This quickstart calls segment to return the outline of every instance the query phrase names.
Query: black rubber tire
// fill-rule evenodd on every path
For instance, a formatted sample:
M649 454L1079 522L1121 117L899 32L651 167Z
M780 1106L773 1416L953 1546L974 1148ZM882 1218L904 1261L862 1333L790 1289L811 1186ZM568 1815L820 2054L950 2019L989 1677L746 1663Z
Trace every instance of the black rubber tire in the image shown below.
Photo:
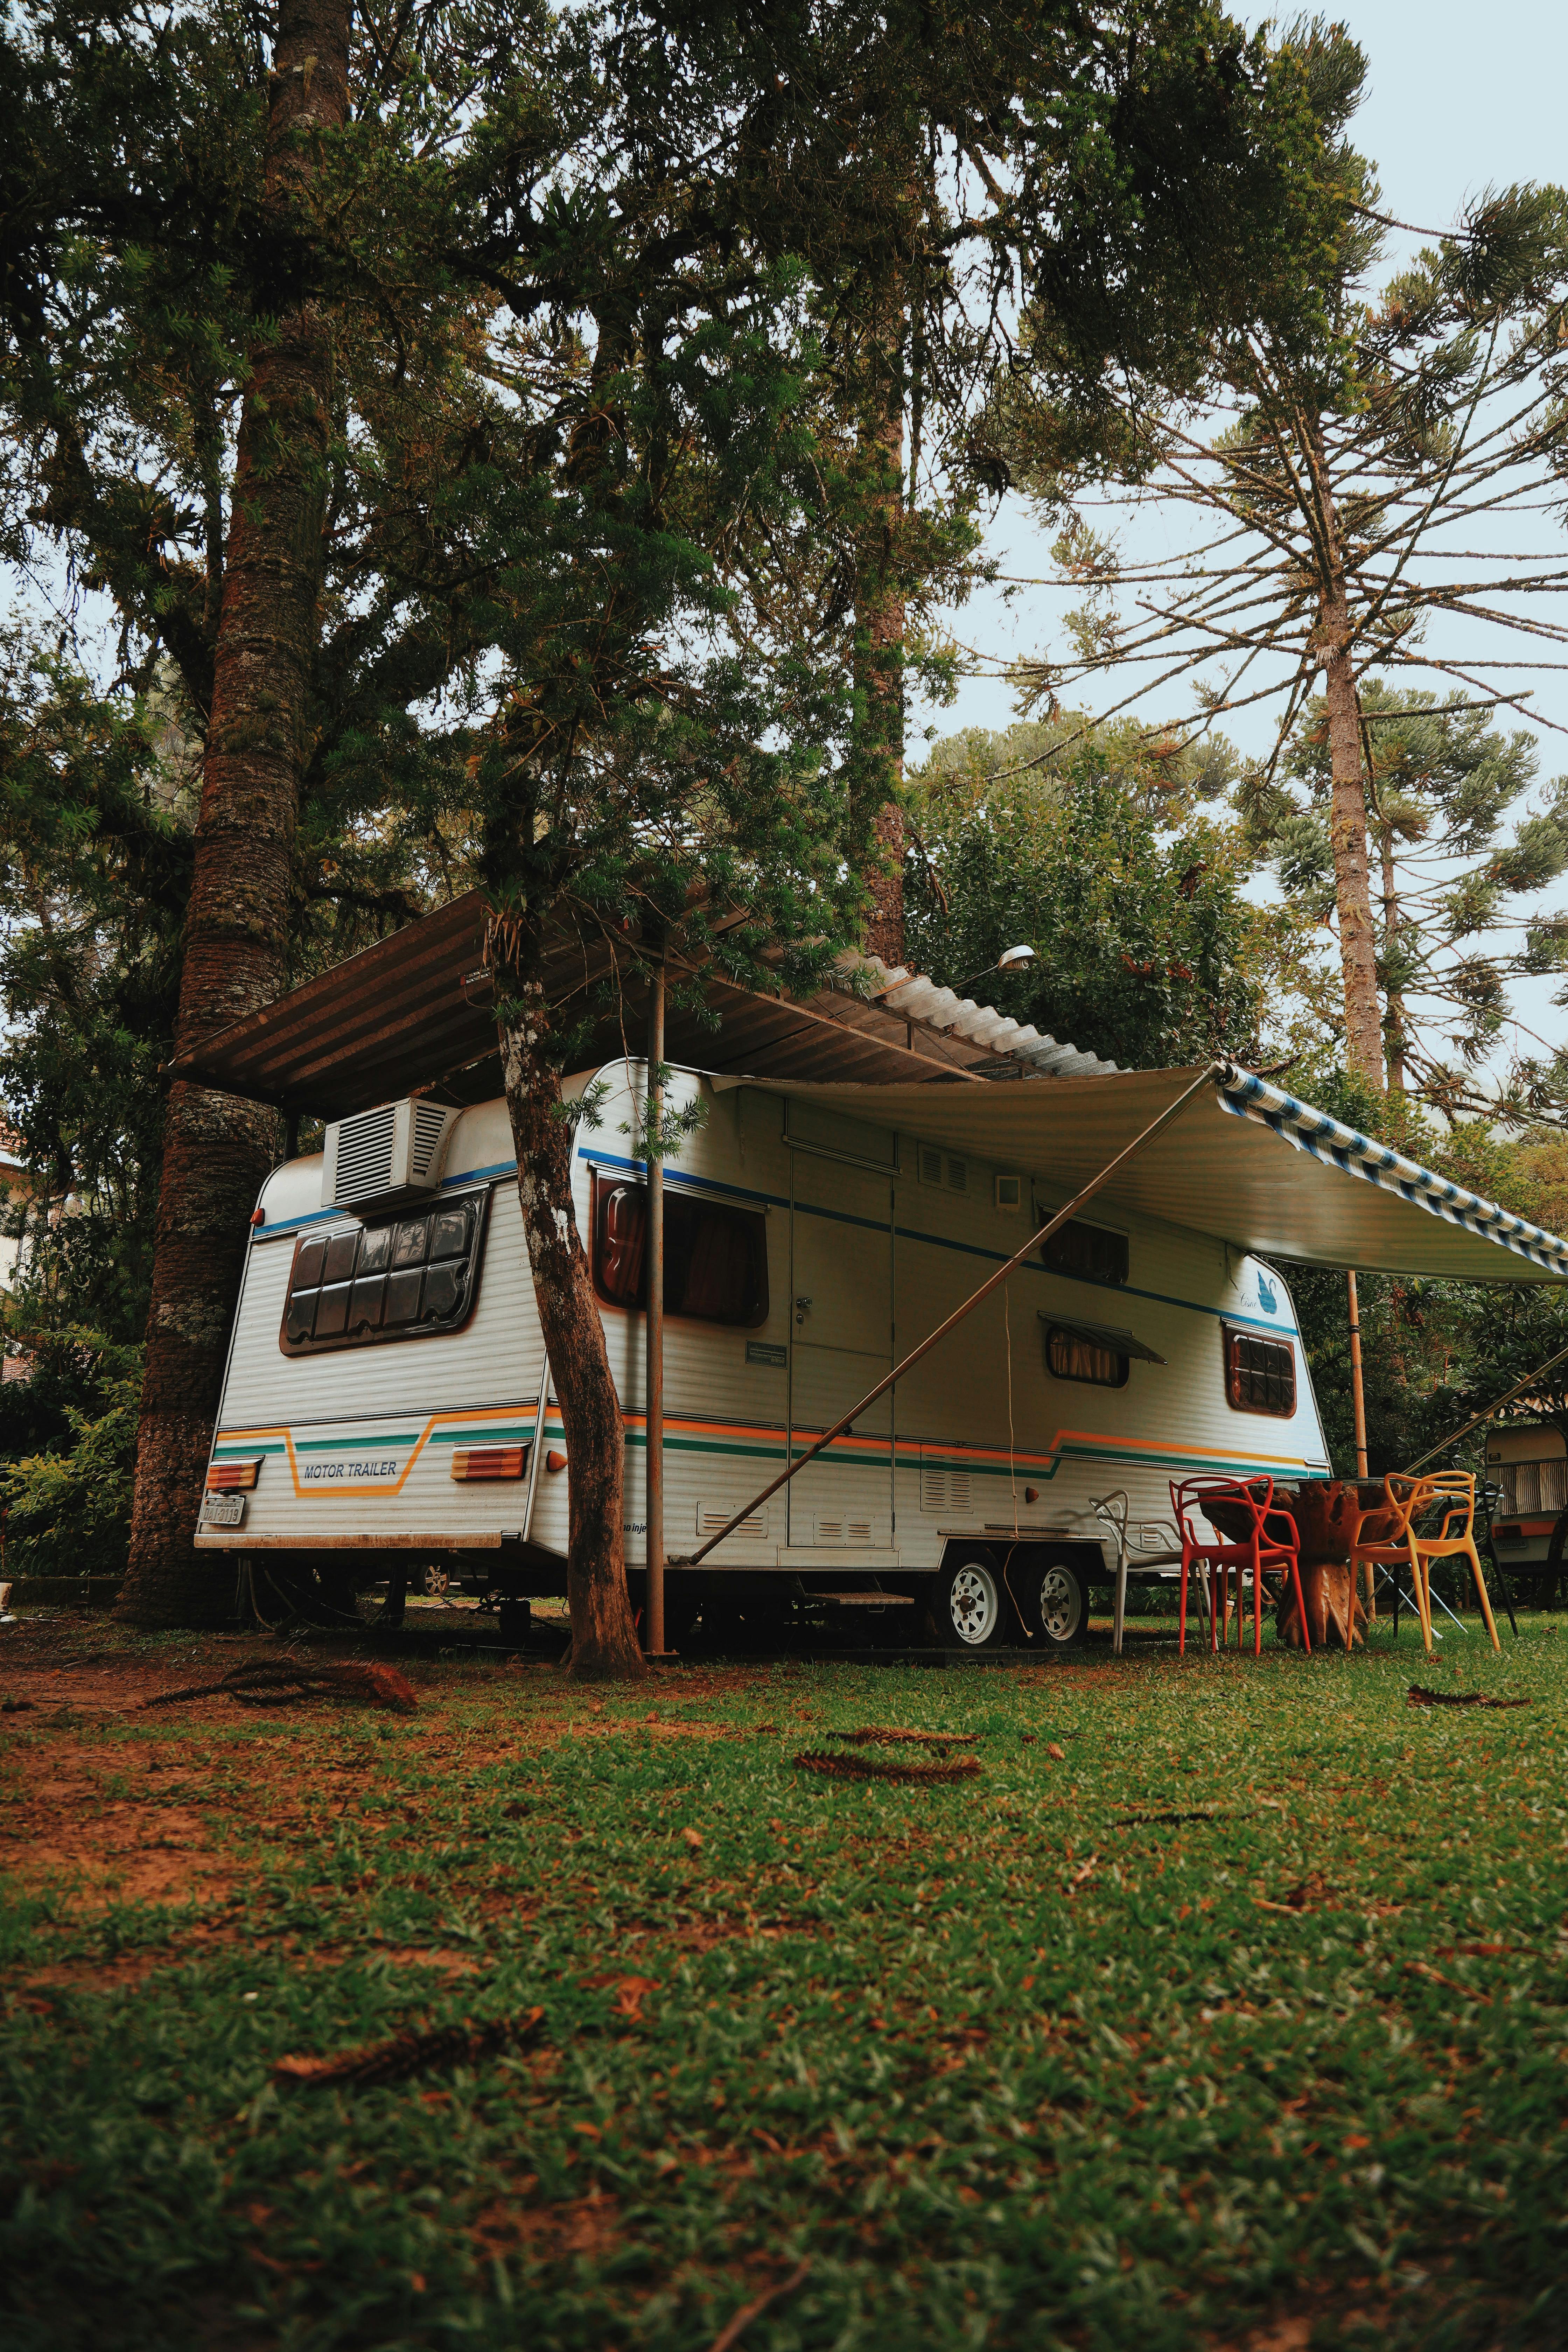
M679 1651L689 1641L701 1611L702 1598L700 1580L696 1576L667 1570L664 1581L665 1638L667 1649Z
M1066 1652L1080 1647L1087 1636L1089 1613L1089 1581L1085 1563L1071 1555L1042 1556L1036 1555L1013 1574L1016 1588L1027 1593L1026 1602L1034 1632L1047 1651Z
M999 1562L984 1546L964 1545L951 1553L937 1579L933 1611L939 1640L944 1647L968 1655L1003 1648L1014 1636L1014 1612Z

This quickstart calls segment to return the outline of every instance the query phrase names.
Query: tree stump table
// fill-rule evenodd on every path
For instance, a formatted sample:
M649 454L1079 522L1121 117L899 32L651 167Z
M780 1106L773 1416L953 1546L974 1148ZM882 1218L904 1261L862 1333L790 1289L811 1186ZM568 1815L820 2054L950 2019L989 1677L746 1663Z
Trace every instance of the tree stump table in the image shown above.
M1386 1534L1391 1518L1384 1504L1382 1482L1324 1479L1302 1482L1298 1487L1277 1490L1276 1500L1294 1517L1300 1539L1300 1562L1308 1630L1313 1649L1329 1647L1331 1633L1338 1645L1352 1650L1359 1640L1364 1647L1366 1612L1360 1595L1352 1591L1350 1549L1361 1531L1375 1541ZM1283 1643L1300 1648L1303 1638L1293 1591L1288 1586L1278 1612L1277 1637Z

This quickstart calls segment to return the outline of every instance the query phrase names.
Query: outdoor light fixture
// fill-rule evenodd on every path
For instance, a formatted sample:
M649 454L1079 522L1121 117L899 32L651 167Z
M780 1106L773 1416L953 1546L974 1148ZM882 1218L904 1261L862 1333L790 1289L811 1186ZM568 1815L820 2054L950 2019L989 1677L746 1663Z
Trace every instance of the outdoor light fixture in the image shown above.
M1011 973L1026 970L1037 961L1036 952L1028 943L1021 943L1007 950L997 958L994 965L984 966L959 982L952 984L954 993L959 993L993 969Z

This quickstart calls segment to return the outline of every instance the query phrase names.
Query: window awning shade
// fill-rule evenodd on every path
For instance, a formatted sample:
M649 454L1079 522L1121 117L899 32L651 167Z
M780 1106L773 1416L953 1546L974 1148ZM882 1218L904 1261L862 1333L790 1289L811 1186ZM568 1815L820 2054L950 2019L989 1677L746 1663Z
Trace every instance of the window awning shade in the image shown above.
M1131 1330L1102 1326L1041 1309L1038 1319L1049 1328L1061 1331L1086 1343L1118 1355L1163 1366L1168 1360L1142 1342Z

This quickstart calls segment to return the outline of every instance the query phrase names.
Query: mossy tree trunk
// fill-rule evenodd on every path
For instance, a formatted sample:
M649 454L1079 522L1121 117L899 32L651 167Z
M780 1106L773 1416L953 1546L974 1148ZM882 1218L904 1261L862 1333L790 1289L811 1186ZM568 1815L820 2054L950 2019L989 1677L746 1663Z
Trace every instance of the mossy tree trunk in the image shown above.
M269 1001L285 986L292 840L308 746L307 698L319 641L333 367L332 324L304 289L257 338L242 417L217 622L212 697L185 938L175 1044L183 1051ZM200 1622L226 1612L233 1599L193 1544L252 1206L279 1147L279 1120L269 1110L188 1083L175 1084L167 1108L128 1573L120 1612L142 1625ZM266 200L286 249L301 192L320 164L314 140L347 119L351 0L279 0L269 93Z

